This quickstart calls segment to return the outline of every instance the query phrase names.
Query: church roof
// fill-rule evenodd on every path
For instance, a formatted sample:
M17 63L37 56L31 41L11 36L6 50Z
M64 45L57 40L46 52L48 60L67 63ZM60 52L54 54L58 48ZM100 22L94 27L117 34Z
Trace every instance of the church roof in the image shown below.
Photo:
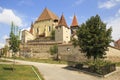
M73 20L71 26L72 27L78 27L78 22L76 16L74 14Z
M57 15L56 15L51 11L46 8L45 8L42 13L37 20L38 21L47 20L52 19L53 20L57 19L58 20L59 19Z
M63 14L62 15L58 24L58 26L64 26L68 28L66 21Z

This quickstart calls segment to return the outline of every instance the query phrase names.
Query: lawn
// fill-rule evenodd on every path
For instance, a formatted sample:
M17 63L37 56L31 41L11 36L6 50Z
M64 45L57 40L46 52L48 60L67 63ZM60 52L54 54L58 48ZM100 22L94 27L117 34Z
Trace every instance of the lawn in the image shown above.
M37 62L44 63L57 64L67 64L67 62L65 61L60 61L60 62L51 58L49 59L45 59L33 58L25 58L17 57L16 59L22 60L29 61Z
M22 65L15 65L15 69L16 70L12 71L12 64L10 65L6 65L0 64L0 80L38 80L38 78L32 69L32 66ZM36 71L39 75L41 75L37 72L39 71ZM36 70L38 69L34 69ZM40 76L40 77L41 77L42 76ZM42 78L42 80L43 80L43 79Z

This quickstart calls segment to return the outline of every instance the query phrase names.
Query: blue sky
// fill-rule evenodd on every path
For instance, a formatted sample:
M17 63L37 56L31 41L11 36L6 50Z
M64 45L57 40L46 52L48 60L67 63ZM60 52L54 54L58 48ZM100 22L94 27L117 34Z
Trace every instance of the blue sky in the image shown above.
M99 14L102 20L106 23L107 23L108 29L111 25L113 30L112 35L114 40L116 40L120 38L120 0L0 0L0 48L4 46L5 42L5 39L9 37L10 29L10 25L12 21L18 26L21 28L19 29L29 29L31 22L33 22L38 18L45 7L46 7L50 10L56 14L60 17L62 13L63 13L66 19L68 25L70 25L71 24L73 15L76 14L79 24L81 24L86 21L86 20L92 16L94 16L97 14Z

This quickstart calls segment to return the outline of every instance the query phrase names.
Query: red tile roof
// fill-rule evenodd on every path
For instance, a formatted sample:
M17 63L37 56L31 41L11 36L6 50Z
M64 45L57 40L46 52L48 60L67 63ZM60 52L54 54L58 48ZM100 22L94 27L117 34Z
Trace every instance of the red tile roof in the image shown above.
M120 49L120 39L115 42L115 47Z
M76 16L74 14L73 20L71 26L72 27L77 27L78 26L78 22Z
M38 21L47 20L51 19L54 20L56 19L57 21L59 19L57 15L56 15L52 12L46 8L45 8L42 13L37 20Z
M68 28L68 27L64 16L63 13L58 24L58 28L60 26L64 26Z

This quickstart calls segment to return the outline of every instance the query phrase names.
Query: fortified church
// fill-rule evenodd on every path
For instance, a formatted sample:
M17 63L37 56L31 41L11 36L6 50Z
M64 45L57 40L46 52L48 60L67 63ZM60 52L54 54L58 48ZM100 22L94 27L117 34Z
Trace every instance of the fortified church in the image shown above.
M36 21L35 21L31 24L29 32L28 30L23 30L22 33L22 40L21 38L22 43L20 47L20 51L18 55L20 56L27 57L37 58L44 59L52 57L50 54L50 48L57 44L58 46L58 55L62 57L61 58L62 60L73 61L77 62L78 61L85 61L86 59L86 58L83 53L80 52L80 48L78 47L74 48L71 41L73 39L77 39L76 31L79 27L76 16L74 15L71 25L72 26L68 26L66 22L65 18L63 14L62 15L60 18L55 14L48 9L46 7L41 14ZM119 40L115 42L115 47L110 46L108 47L108 51L106 51L107 55L106 53L107 60L118 62L120 61L120 49L117 48L120 48L119 43L120 45L120 40ZM7 46L9 41L9 40L8 40L6 44ZM8 56L12 55L8 53ZM54 38L50 38L54 36ZM53 33L54 31L54 35Z
M29 31L27 30L23 30L22 33L22 39L21 54L26 55L26 53L31 53L30 56L32 55L32 57L40 57L41 59L41 55L43 57L50 56L48 55L50 48L51 47L56 44L58 45L59 51L57 52L61 53L65 53L66 55L67 51L69 53L76 53L74 52L68 51L71 50L73 51L73 47L71 43L71 39L75 38L76 39L77 39L76 32L76 31L78 28L79 27L78 24L76 16L74 14L73 20L70 27L67 24L64 16L63 13L60 19L56 14L55 14L51 11L48 9L46 7L36 21L31 24L31 27ZM55 33L55 39L51 39L52 35L50 34L54 31ZM80 52L79 50L76 51Z
M65 19L63 13L60 19L59 18L58 16L46 8L45 8L42 13L39 17L35 22L31 24L31 28L30 31L24 30L22 33L22 42L25 43L26 43L33 40L43 38L45 39L46 37L47 39L51 37L52 35L51 36L52 31L55 31L55 42L65 43L69 43L70 41L71 35L71 31L73 36L74 33L74 36L77 28L78 28L78 24L75 14L72 22L72 23L70 27L70 29L68 26Z

